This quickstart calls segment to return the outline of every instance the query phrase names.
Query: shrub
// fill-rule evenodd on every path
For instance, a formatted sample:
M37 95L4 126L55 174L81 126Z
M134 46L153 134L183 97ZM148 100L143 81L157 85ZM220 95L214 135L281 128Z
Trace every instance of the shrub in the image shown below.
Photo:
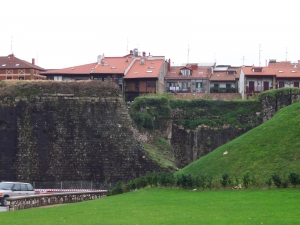
M131 116L135 123L138 127L141 127L152 130L154 128L154 124L153 119L148 113L144 112L139 112L135 114L131 114Z
M288 188L289 184L289 180L288 177L284 177L282 180L282 187L284 188Z
M294 172L291 172L288 177L288 178L290 182L294 187L298 184L300 183L300 179L298 174Z
M207 176L202 174L201 176L200 174L200 178L199 182L200 180L199 187L203 187L201 188L204 189L206 185L207 181Z
M147 181L145 176L140 176L139 178L135 179L136 184L136 188L139 188L137 189L142 188L143 188L147 186Z
M135 181L134 180L129 182L126 184L126 190L128 191L135 190L137 188L136 185Z
M246 188L248 188L248 187L250 183L250 176L248 171L246 174L245 173L242 179L244 188L245 187Z
M222 174L222 177L220 182L224 189L227 185L229 180L229 175L227 173L223 173L225 174Z
M282 184L282 180L280 176L278 175L280 174L274 173L271 178L272 178L273 183L275 184L277 188L280 188Z
M119 181L116 183L115 189L114 187L111 191L110 190L111 195L115 195L123 193L122 185L123 186L124 185L123 182Z
M212 176L207 176L206 179L206 187L210 189L212 189L213 180Z
M269 188L272 186L272 178L271 178L267 180L266 183Z

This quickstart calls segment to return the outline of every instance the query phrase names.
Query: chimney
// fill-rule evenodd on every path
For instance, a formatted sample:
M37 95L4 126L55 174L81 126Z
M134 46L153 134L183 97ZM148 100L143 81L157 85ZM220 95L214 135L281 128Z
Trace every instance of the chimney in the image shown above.
M15 57L14 56L12 53L10 56L9 54L9 62L14 62Z
M35 60L36 59L32 58L32 64L35 65Z
M133 55L133 50L130 50L130 55Z
M146 52L144 50L142 53L143 57L146 57Z
M169 58L168 63L168 71L172 70L171 69L170 67L171 63L171 60Z

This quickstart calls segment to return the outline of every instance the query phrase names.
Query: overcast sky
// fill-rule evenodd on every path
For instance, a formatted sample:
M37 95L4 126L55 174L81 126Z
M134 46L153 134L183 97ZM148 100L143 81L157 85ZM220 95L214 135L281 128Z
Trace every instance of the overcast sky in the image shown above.
M1 23L0 44L0 55L5 56L13 52L17 57L30 62L32 58L36 58L36 64L46 69L57 68L62 68L96 62L97 56L103 53L107 56L123 56L131 49L138 47L140 52L144 51L153 55L161 55L175 63L191 62L214 62L236 66L244 64L249 65L265 65L267 60L272 59L294 61L300 59L300 0L209 0L205 1L187 0L175 0L171 1L161 0L144 1L140 0L75 0L71 1L59 0L7 0L1 2L0 19Z

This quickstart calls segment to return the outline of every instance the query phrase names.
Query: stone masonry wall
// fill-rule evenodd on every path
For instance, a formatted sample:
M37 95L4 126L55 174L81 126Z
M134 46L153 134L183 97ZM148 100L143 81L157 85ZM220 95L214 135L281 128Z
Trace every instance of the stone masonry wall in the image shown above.
M116 97L88 97L47 96L31 98L31 100L21 99L16 99L14 105L8 105L0 104L0 180L46 181L77 180L82 180L100 182L115 182L119 180L127 181L153 170L159 170L158 166L149 159L140 142L136 140L132 132L131 121L127 109L123 103L122 96Z

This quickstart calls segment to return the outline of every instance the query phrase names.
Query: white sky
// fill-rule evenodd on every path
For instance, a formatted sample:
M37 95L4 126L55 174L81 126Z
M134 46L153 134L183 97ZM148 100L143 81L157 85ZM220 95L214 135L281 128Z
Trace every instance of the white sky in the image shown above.
M246 65L259 64L259 57L262 66L266 64L266 60L273 59L280 61L288 60L293 61L300 59L300 0L226 0L180 0L167 1L163 0L153 0L149 1L133 0L74 0L70 1L62 0L7 0L1 2L0 19L1 23L0 44L0 55L5 56L11 53L11 43L13 53L17 57L30 62L32 58L36 58L36 64L46 69L57 68L62 68L96 62L97 56L103 53L107 56L123 56L131 49L138 47L140 52L145 51L154 55L162 55L176 63L191 62L212 62L216 60L217 64L229 64L235 66L243 65L243 55ZM259 45L261 45L261 51L259 55ZM188 55L188 45L190 50Z

